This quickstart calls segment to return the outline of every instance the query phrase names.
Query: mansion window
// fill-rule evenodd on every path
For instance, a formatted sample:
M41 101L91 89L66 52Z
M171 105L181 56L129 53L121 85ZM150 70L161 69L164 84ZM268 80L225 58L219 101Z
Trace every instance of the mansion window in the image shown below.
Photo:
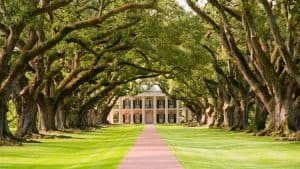
M176 100L168 100L169 109L170 108L176 108Z
M124 101L123 99L123 108L130 108L131 102L129 99L125 99Z
M153 103L152 99L147 99L146 101L145 108L153 108Z
M142 100L136 99L138 100L134 100L133 102L134 106L132 107L137 108L142 108Z
M157 108L164 108L165 106L165 101L163 100L157 100Z

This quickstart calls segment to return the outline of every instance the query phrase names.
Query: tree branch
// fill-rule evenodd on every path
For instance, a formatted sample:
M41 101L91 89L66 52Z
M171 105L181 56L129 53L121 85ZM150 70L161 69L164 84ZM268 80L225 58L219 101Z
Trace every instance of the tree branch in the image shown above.
M117 64L120 66L128 66L133 67L137 69L149 72L151 72L163 74L168 74L172 73L172 69L171 71L159 70L157 70L153 69L140 66L133 63L131 63L126 61L122 61ZM173 70L175 69L174 67Z
M28 51L24 51L24 53L22 53L18 59L11 68L11 71L6 79L2 84L1 82L0 91L2 90L11 84L14 78L18 73L18 72L22 72L21 70L27 62L35 57L39 54L44 52L52 48L71 32L81 29L94 26L102 23L107 19L118 14L126 11L132 9L145 9L153 7L157 0L151 0L151 2L145 4L135 3L130 3L126 5L119 7L116 8L107 13L100 16L93 17L93 18L82 21L79 21L72 24L67 25L60 30L56 35L47 41L44 42L37 46L33 49ZM67 2L69 1L65 1L63 2Z
M192 0L186 0L187 3L198 15L212 26L213 26L216 31L221 32L221 29L219 25L209 16L203 11L198 7L196 5L193 1L192 3Z
M121 30L126 29L136 24L141 20L139 19L134 19L133 21L122 25L120 25L117 27L108 31L108 32L103 33L105 34L101 34L91 38L92 41L96 41L96 45L97 44L99 43L97 41L101 40L106 37L112 34Z
M264 8L267 15L267 20L269 24L274 38L276 43L279 47L281 55L286 65L285 67L287 71L296 81L298 85L299 87L300 85L300 75L297 68L296 64L293 62L292 57L289 53L284 43L284 41L280 33L280 30L278 25L277 25L275 17L270 6L270 5L267 0L260 0L260 1L263 5Z
M0 32L1 32L7 37L9 34L9 30L4 24L0 23Z
M7 23L10 19L10 16L6 8L4 0L0 0L0 13L2 13L4 19Z
M225 11L233 17L239 21L242 21L242 16L236 11L224 5L222 5Z
M29 16L35 16L40 15L42 14L51 12L62 7L66 6L72 2L74 0L60 0L59 2L52 4L47 5L41 8L38 8L34 10L29 12Z

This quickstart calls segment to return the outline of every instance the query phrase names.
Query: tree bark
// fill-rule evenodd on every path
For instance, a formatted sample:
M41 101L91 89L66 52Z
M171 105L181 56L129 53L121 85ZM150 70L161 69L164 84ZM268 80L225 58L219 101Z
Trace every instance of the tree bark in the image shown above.
M202 125L207 124L208 120L209 113L210 115L212 113L212 109L209 105L209 107L205 109L205 111L202 116L202 119L201 124L204 124Z
M231 130L234 126L234 107L228 103L225 102L224 106L223 107L224 116L224 120L223 124L224 128Z
M33 133L38 133L37 127L36 124L37 108L32 98L26 97L21 96L20 101L21 102L17 103L17 110L18 118L16 134L15 134L18 139L22 139L23 137L27 135L29 136Z
M215 127L221 127L223 125L224 117L223 109L222 109L224 102L223 100L219 100L217 103L216 112L216 116Z
M84 129L88 127L88 123L87 114L88 113L87 110L83 110L79 112L78 116L78 120L77 124L79 128Z
M288 121L288 125L291 130L296 131L300 131L300 96L298 96L295 100L292 105L292 107L289 112Z
M1 98L0 101L0 140L11 138L13 137L9 129L8 122L6 116L6 114L8 110L7 104L4 98L3 100L3 97L0 97Z
M61 131L64 131L66 127L66 113L64 109L62 108L64 107L59 106L58 110L55 117L55 124L57 129Z
M56 126L55 125L55 120L56 112L54 109L53 101L49 100L51 99L45 99L37 101L38 105L39 115L39 127L40 131L45 132L49 131L53 131L57 130Z
M242 99L240 101L240 123L239 127L242 131L243 130L247 129L249 124L248 123L248 99L246 98Z
M267 111L263 104L264 103L261 103L257 98L255 105L255 117L254 122L255 130L257 131L264 130L266 127L266 121L268 112Z
M109 111L105 111L107 112L101 112L101 116L100 114L101 118L101 122L99 123L104 124L108 124L107 118L109 114Z
M275 111L275 127L276 131L278 131L280 135L285 136L289 135L291 132L291 131L288 126L288 119L292 106L292 100L286 98L284 99L279 99L274 102L276 102Z

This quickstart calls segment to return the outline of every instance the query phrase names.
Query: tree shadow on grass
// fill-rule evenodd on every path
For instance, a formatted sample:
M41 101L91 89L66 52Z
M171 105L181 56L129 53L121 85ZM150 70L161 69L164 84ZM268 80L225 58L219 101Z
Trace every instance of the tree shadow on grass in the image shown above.
M104 162L100 161L95 163L90 162L86 163L82 163L64 164L53 164L55 163L49 164L45 164L41 162L37 161L36 162L35 164L21 163L18 162L14 163L2 163L1 165L1 169L90 169L88 168L114 169L117 167L117 164L103 161Z

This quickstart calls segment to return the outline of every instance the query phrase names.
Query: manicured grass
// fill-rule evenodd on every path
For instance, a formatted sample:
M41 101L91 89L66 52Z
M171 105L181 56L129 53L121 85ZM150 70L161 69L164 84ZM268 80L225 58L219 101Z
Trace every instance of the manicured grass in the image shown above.
M185 169L300 169L300 142L283 142L275 141L273 137L258 137L248 134L233 132L226 132L220 129L194 128L188 128L181 126L167 126L157 125L156 127L162 137L174 153Z
M80 168L85 169L91 168L100 169L115 169L126 154L129 149L133 144L137 136L142 130L143 126L128 125L126 126L111 126L107 128L102 128L92 132L74 133L59 133L65 135L74 137L70 139L58 139L38 140L43 143L25 143L24 146L18 147L0 147L0 169L9 169L13 168L20 169L43 169L47 168L52 169L76 169Z

